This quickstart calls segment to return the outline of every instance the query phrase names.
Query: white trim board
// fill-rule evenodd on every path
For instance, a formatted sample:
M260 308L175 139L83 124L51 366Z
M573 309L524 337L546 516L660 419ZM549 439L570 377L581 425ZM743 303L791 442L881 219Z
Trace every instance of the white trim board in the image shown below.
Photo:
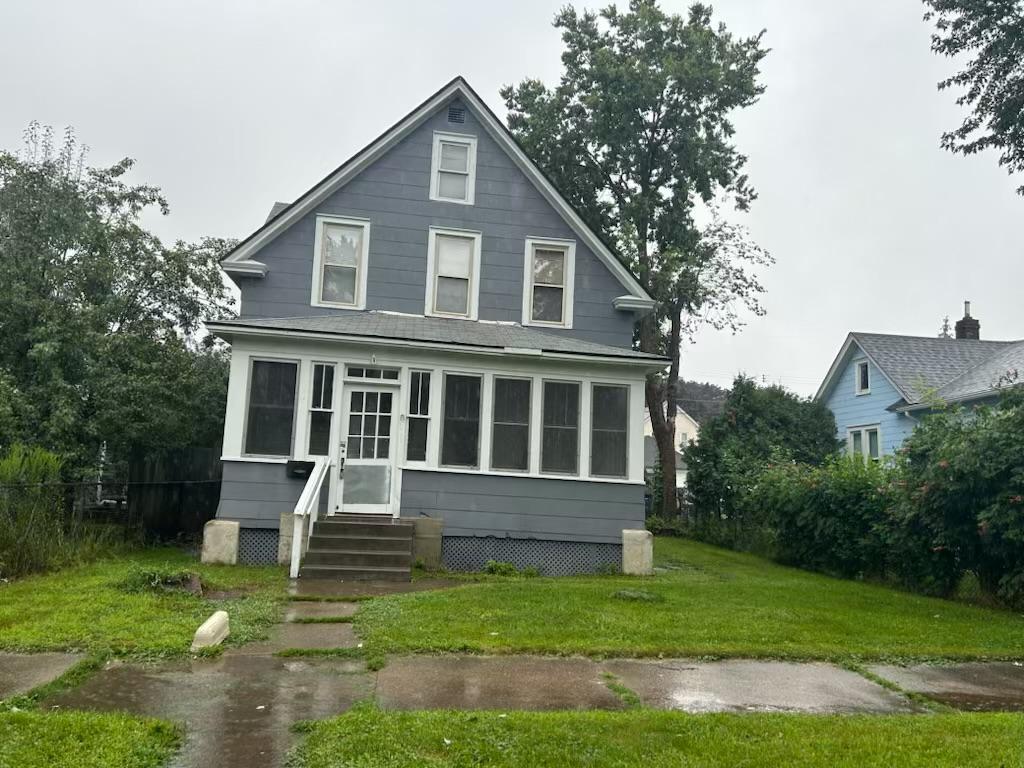
M228 274L254 275L252 268L236 270L236 266L244 262L252 263L252 257L268 244L393 147L419 126L432 114L454 98L460 98L548 202L626 289L637 310L652 309L655 302L594 231L589 228L568 202L526 155L502 124L462 77L456 77L376 140L303 194L287 208L239 244L220 264Z

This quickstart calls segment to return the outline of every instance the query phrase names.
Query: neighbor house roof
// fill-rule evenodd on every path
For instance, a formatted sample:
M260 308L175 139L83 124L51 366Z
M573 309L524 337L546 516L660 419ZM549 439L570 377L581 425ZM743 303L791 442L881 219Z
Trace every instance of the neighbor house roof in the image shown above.
M378 311L364 311L326 316L238 319L209 323L208 328L220 337L229 338L240 333L325 335L378 341L405 342L417 345L440 345L501 351L506 353L533 356L544 353L561 357L569 356L611 359L645 364L656 368L667 362L667 358L630 349L604 345L516 324L420 316Z
M988 395L994 391L1007 371L1024 367L1024 341L995 341L851 332L816 395L816 399L822 399L830 393L854 346L858 347L888 380L903 399L892 406L905 411L927 405L924 401L933 395L946 402L955 402Z
M445 85L383 134L296 199L282 208L276 202L264 225L237 244L222 260L222 266L229 274L260 277L266 273L266 265L252 259L259 250L315 208L321 202L350 181L419 126L435 111L455 98L462 100L480 120L487 132L505 151L527 178L625 288L627 295L615 299L616 308L632 310L650 310L655 304L653 299L597 232L590 228L576 209L564 197L538 166L529 158L508 129L460 75Z

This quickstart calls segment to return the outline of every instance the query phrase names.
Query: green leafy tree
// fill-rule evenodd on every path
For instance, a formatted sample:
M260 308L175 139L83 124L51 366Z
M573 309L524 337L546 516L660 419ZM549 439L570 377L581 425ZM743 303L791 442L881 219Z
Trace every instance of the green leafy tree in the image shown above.
M73 474L94 466L104 442L122 462L133 449L155 450L181 446L206 435L222 418L224 394L218 390L226 379L224 356L213 349L212 339L200 337L202 321L227 314L231 303L218 267L218 257L230 243L217 239L168 247L139 223L148 208L168 212L167 203L157 188L126 181L134 162L126 158L108 168L86 168L84 151L70 130L56 143L52 130L31 124L22 153L0 152L0 392L10 399L0 406L0 445L23 440L54 450L64 457L66 471Z
M564 70L558 85L550 89L537 79L502 88L510 129L525 149L595 230L604 234L658 304L657 310L639 323L637 342L641 350L667 355L671 361L665 374L649 376L645 394L663 472L665 499L674 499L676 403L680 369L680 344L700 323L737 330L740 307L762 313L758 297L763 290L750 268L771 263L768 254L751 242L743 229L723 219L718 210L727 201L744 211L755 196L743 171L746 159L734 146L731 113L754 103L764 89L757 81L759 64L765 53L760 36L737 40L721 25L713 25L711 8L695 3L686 16L665 14L654 0L631 0L625 13L611 6L597 13L563 9L553 23L562 33Z
M955 103L972 109L959 128L942 134L942 146L955 153L971 154L990 149L999 152L999 164L1012 174L1024 171L1024 4L1019 0L924 0L928 9L924 19L934 21L936 30L932 37L932 51L963 63L963 69L938 83L939 90L955 87L963 90ZM1023 185L1016 190L1024 196Z

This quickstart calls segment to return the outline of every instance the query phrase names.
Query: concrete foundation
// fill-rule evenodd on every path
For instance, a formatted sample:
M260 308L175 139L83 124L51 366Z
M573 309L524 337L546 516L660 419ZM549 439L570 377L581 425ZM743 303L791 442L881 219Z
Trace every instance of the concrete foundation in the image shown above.
M422 516L414 518L409 518L414 524L413 548L412 555L414 564L418 563L428 570L436 570L440 568L442 563L442 539L443 519Z
M653 536L651 532L644 530L623 530L622 565L622 570L625 575L633 575L648 576L653 574Z

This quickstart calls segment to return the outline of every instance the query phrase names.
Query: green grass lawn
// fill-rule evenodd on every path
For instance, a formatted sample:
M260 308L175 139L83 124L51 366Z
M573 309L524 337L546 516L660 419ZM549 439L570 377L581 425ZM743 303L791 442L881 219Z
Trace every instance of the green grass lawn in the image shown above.
M120 557L0 584L0 650L31 651L76 649L103 656L163 657L187 654L195 630L216 608L229 611L231 628L228 644L238 644L264 635L268 626L279 619L287 581L281 568L201 565L195 558L175 549L150 549ZM121 582L137 567L199 572L206 586L218 590L244 590L246 594L221 600L211 600L184 593L148 591L133 592L124 590Z
M1024 658L1024 617L1018 614L918 596L875 585L837 579L788 568L751 556L679 539L659 538L656 542L656 563L672 570L649 578L595 577L491 580L442 591L409 594L368 601L354 619L369 653L468 651L488 653L534 653L622 656L691 656L805 658L830 660ZM621 590L645 591L652 600L624 600L615 596Z
M157 768L164 765L179 743L178 729L167 723L115 714L102 714L78 712L44 713L30 712L0 712L0 768Z
M617 768L778 768L964 768L1018 768L1024 765L1024 717L1007 714L968 714L912 716L826 716L765 714L695 715L647 710L623 712L383 712L365 705L334 719L307 725L308 737L295 756L296 765L306 768L420 768L424 766L512 768L560 768L610 766Z

